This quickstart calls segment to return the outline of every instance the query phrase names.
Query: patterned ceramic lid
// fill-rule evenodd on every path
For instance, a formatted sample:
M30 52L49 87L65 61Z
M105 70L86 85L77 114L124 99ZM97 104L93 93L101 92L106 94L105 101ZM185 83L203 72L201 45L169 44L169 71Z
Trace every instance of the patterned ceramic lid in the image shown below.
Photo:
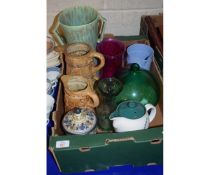
M62 125L64 129L67 133L72 134L82 135L87 134L93 130L95 128L96 124L96 117L93 111L86 108L74 108L74 109L65 114L65 115L62 121Z

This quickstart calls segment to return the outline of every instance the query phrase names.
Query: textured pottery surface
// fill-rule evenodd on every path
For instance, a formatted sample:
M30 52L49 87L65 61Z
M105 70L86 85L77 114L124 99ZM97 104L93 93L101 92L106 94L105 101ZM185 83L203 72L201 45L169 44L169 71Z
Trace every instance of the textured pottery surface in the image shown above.
M151 104L143 105L139 102L131 101L125 101L118 105L117 109L109 116L110 120L113 120L113 126L116 132L122 132L139 130L146 129L149 127L149 123L152 122L155 117L156 113L156 108L152 105ZM147 112L150 111L150 114Z
M95 51L96 47L96 43L101 41L103 38L104 31L106 22L106 19L101 16L96 10L90 7L84 6L77 6L79 7L74 7L65 9L59 13L57 22L56 23L50 32L55 37L58 42L58 45L63 45L67 43L72 43L83 42L88 43ZM64 38L61 38L63 37L59 35L58 29L59 25L62 29L64 34Z
M102 42L97 45L97 51L101 53L105 56L105 65L102 70L101 73L101 78L107 78L115 76L115 75L122 67L124 63L124 60L125 46L122 42L116 39L110 38L104 38Z
M98 106L99 104L99 100L98 96L95 92L91 87L90 84L91 84L88 80L81 76L77 76L63 75L61 78L61 80L64 86L64 95L65 111L67 112L76 107L90 108L94 108Z
M131 65L131 68L126 71L119 77L123 84L123 88L122 90L115 98L116 103L118 104L124 101L131 100L137 101L144 105L149 103L149 104L156 106L160 97L160 90L156 80L155 80L153 76L150 72L145 70L141 70L138 64L135 63Z
M75 108L73 109L67 113L65 115L62 121L62 125L64 129L67 134L75 134L82 135L87 134L91 132L92 133L96 126L96 117L93 111L89 109L83 108Z
M110 78L100 79L100 80L96 82L94 86L99 97L100 103L98 107L96 107L96 113L98 120L99 127L103 130L109 131L113 131L112 122L109 118L109 115L116 109L117 105L117 104L114 103L113 98L115 96L122 90L122 83L117 79L113 77L114 78Z
M89 45L84 43L76 43L72 44L68 44L64 47L61 47L61 46L57 48L60 52L64 52L65 56L66 68L66 74L69 75L73 76L77 75L82 76L89 79L92 79L93 83L98 77L96 76L96 72L98 72L104 66L105 62L104 56L101 54L97 52L93 51ZM96 65L94 61L97 60L98 64Z

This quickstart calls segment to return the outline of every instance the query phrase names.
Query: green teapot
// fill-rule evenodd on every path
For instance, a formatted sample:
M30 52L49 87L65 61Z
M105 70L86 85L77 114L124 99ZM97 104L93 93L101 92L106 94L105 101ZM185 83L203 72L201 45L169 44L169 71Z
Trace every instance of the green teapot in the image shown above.
M122 81L123 85L123 90L122 88L121 92L113 99L117 105L124 101L131 100L137 101L141 103L142 105L151 104L155 106L156 106L159 100L160 96L160 89L156 80L150 72L145 70L140 69L139 65L135 63L130 65L130 69L125 71L118 78Z

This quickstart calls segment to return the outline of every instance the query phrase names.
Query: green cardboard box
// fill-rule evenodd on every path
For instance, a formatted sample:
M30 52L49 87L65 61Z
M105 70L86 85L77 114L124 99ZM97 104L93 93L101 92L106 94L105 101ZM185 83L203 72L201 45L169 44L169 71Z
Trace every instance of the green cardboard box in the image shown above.
M158 164L163 164L163 136L162 132L163 130L162 95L160 101L157 106L157 116L150 125L150 129L139 131L135 131L120 133L103 133L91 135L85 135L81 136L75 135L65 135L61 127L61 120L64 114L63 87L60 81L56 105L56 111L54 111L52 117L54 122L54 126L52 129L52 135L49 141L49 149L52 153L57 164L61 172L66 173L81 172L86 171L103 170L107 169L112 166L115 166L131 164L134 166L140 166ZM147 42L149 41L138 37L130 37L130 41L128 37L118 37L118 39L124 40L127 45L136 41L141 42ZM162 80L160 75L154 62L152 64L152 72L158 80L162 89Z

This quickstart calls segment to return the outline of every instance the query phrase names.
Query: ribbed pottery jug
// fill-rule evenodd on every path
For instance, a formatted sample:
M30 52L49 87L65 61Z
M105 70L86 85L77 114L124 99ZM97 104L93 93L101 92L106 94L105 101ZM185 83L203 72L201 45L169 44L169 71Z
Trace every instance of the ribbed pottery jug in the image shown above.
M68 43L72 43L83 42L89 44L95 51L97 42L98 42L102 41L105 28L106 20L106 19L99 14L98 11L91 7L87 6L76 6L78 7L74 7L65 9L58 14L55 18L54 22L51 28L50 27L50 32L57 42L58 45L63 45Z

